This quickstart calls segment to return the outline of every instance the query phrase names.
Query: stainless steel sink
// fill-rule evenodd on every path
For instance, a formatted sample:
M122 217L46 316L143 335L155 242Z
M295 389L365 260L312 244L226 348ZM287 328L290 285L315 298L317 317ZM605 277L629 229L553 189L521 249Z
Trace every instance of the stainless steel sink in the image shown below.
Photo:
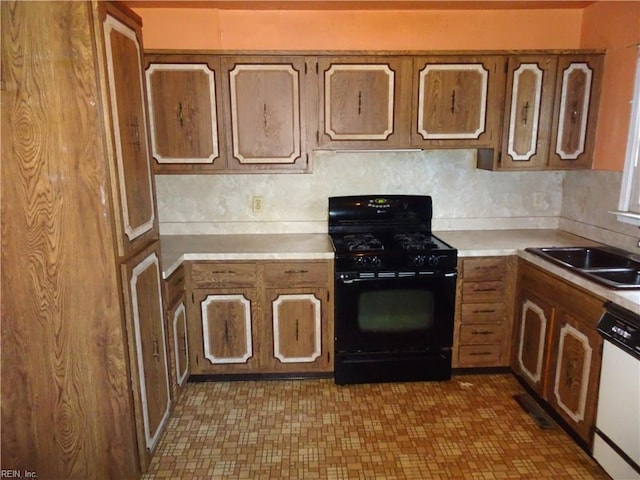
M612 247L550 247L548 248L529 248L525 250L548 260L571 271L584 277L613 289L640 289L640 258L626 251Z

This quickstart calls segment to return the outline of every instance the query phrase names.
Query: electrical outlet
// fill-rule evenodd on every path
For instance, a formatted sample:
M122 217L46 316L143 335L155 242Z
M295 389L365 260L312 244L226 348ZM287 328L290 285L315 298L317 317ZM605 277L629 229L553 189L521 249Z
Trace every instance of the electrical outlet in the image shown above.
M544 192L539 192L539 191L533 193L533 207L536 208L544 208L545 198Z
M253 213L262 213L264 208L263 197L261 196L253 196L252 199L252 209Z

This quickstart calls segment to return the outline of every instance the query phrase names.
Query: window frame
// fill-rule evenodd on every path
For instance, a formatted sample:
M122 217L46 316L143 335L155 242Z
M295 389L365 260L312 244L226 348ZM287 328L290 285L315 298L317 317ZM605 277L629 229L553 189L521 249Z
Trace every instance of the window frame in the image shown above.
M636 67L631 113L624 169L618 206L618 210L611 212L616 215L619 221L635 225L640 226L640 47L639 45Z

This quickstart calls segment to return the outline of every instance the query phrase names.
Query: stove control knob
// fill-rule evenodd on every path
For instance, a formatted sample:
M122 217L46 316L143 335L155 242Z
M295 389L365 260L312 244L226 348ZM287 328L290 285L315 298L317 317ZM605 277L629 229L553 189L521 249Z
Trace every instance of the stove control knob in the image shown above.
M381 259L377 256L374 256L370 258L369 264L373 267L380 267L382 263Z
M413 266L420 267L424 266L426 261L426 257L423 255L416 255L412 257L411 262Z
M433 267L438 265L440 260L440 257L436 255L429 255L427 259L427 261L428 265Z

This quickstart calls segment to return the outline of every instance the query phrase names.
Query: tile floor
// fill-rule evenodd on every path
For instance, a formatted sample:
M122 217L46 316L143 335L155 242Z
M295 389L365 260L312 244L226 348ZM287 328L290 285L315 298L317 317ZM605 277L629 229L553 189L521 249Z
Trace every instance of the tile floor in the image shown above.
M512 397L524 391L511 374L454 376L450 382L431 382L337 386L329 379L245 382L217 382L188 384L176 407L172 418L144 479L326 479L330 480L357 479L479 479L605 479L609 478L592 459L575 444L561 428L540 429Z

